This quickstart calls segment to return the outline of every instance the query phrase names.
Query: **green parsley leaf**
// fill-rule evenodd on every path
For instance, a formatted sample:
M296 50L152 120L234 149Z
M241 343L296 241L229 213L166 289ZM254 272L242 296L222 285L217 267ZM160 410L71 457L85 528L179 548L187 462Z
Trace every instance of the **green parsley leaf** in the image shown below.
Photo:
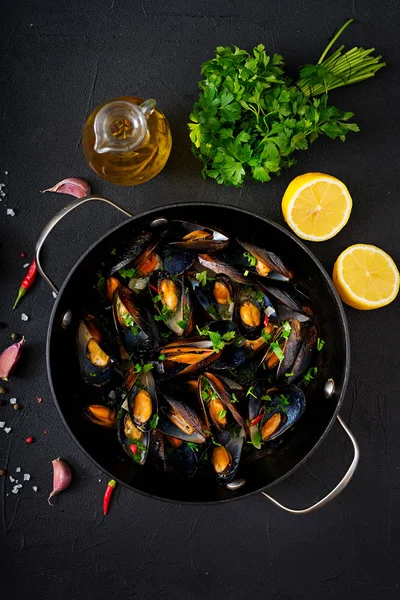
M265 328L264 328L261 335L262 339L266 342L270 341L271 337L272 337L271 334L266 331Z
M306 386L308 386L312 379L314 378L318 371L318 368L316 367L311 367L308 371L303 377L303 381Z
M239 401L235 393L232 393L231 396L231 401L232 403L236 403L239 402Z
M285 373L285 377L289 378L290 377L294 376L294 372L288 372L290 373Z
M200 285L205 286L207 282L207 272L205 269L204 271L197 273L196 276L197 281L199 281Z
M261 395L261 400L266 401L271 401L271 396L267 394L266 394L262 396Z
M262 437L260 431L256 430L254 434L252 440L247 442L248 444L252 444L254 447L259 448L262 443Z
M159 416L156 412L152 417L150 421L150 429L154 429L157 425L159 420Z
M116 248L113 248L111 252L111 255L116 255Z
M128 269L123 269L125 268L118 270L119 275L123 278L127 279L131 279L136 276L137 272L137 269L132 268Z
M255 398L257 398L257 397L253 392L254 386L250 386L246 393L246 397L250 395Z
M148 364L141 365L138 363L136 363L135 366L135 372L138 373L139 373L143 372L144 374L148 372L152 369L153 369L153 365L150 363L146 363Z
M281 363L284 358L284 354L279 345L278 342L272 342L270 345L270 347Z
M204 430L204 434L205 433L208 435L210 435L211 440L214 445L218 446L222 446L222 444L216 442L211 432L212 431L206 430Z
M96 274L98 279L96 285L97 290L101 293L104 293L106 284L106 280L104 276L100 270Z
M321 351L323 348L325 344L325 341L321 338L318 337L317 340L317 351Z
M250 266L255 266L257 261L256 257L255 257L251 254L249 252L245 252L244 251L243 256L247 258L248 261Z
M282 324L282 326L281 337L287 340L288 339L292 328L288 321L284 321Z
M244 274L245 277L247 277L249 273L248 269L247 271L246 269L243 274Z
M158 358L158 360L163 361L165 360L166 356L165 354L160 354Z
M89 376L92 377L96 377L96 373L93 372L89 372Z
M226 415L227 411L223 409L221 409L218 414L218 419L223 419Z
M193 450L193 451L197 451L198 449L198 444L196 444L192 442L187 442L187 446Z

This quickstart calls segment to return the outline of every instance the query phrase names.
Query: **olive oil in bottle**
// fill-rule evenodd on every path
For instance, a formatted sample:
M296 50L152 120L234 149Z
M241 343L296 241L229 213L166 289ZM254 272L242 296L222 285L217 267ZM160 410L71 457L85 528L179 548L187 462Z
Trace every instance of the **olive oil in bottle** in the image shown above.
M170 129L167 119L161 111L157 109L155 100L151 99L144 101L140 98L131 96L123 96L111 100L97 107L88 118L84 128L82 144L85 156L92 169L102 178L115 184L131 186L146 182L154 177L161 171L168 159L171 149L172 141Z

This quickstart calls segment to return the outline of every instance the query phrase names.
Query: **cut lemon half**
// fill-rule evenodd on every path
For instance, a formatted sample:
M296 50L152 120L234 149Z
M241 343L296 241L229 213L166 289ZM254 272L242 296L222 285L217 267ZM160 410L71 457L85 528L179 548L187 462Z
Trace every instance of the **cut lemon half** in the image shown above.
M333 271L333 282L343 302L359 310L371 310L385 306L395 299L399 291L400 276L396 265L391 257L387 253L375 246L364 244L357 244L349 247L341 253L335 263Z
M289 226L300 238L311 241L325 241L335 236L346 224L350 216L352 208L352 199L346 186L339 180L332 176L320 173L308 173L296 177L288 186L282 200L282 210L285 221Z

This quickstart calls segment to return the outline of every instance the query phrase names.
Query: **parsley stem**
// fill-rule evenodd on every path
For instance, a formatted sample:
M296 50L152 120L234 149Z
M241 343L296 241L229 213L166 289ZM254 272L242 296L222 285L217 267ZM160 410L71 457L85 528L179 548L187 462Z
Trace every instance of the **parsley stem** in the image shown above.
M329 51L336 41L347 27L355 20L353 19L349 19L339 30L327 46L324 51L320 57L317 64L321 64Z

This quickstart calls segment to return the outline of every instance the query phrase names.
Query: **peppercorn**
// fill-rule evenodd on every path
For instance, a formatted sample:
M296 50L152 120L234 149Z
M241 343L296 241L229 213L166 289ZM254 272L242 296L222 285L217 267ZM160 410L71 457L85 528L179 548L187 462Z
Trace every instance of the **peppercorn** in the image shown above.
M17 403L15 403L13 406L14 410L18 410L22 407Z
M5 475L6 471L1 469L0 470L0 477Z
M20 336L16 333L12 333L11 336L11 337L13 340L17 340Z
M4 387L0 387L0 394L4 394L6 393L6 389Z

